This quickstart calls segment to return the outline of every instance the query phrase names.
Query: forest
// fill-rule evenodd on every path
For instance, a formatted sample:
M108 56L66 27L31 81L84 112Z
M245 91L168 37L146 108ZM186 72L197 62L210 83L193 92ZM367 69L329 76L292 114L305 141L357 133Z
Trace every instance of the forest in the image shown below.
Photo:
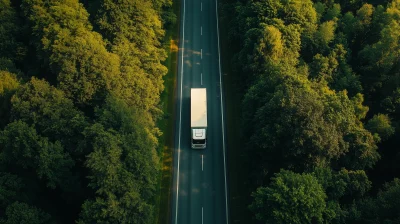
M168 70L162 63L167 55L163 44L164 28L175 22L176 18L171 9L172 0L143 0L123 1L101 0L0 0L0 224L99 223L155 223L156 211L155 202L160 166L160 153L158 147L158 137L162 134L155 124L163 115L159 105L160 94L163 90L163 77Z
M249 166L250 190L243 193L251 202L243 207L251 211L254 223L336 223L389 224L400 223L400 94L400 0L237 0L225 0L222 5L222 15L229 25L229 46L235 47L230 63L233 67L235 84L240 93L242 106L241 116L244 162L235 166Z

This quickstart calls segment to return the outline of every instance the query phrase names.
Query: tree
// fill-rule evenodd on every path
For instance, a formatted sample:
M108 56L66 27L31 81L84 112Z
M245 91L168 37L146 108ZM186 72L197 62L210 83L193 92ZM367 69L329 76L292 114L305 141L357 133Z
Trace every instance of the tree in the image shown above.
M1 0L0 3L0 52L2 53L1 57L12 59L16 62L21 61L25 55L27 50L23 44L20 39L21 33L22 28L20 19L18 18L16 10L11 6L11 0Z
M384 141L388 139L390 137L395 133L395 129L391 126L391 121L388 115L382 114L376 114L378 115L374 115L374 117L369 120L366 126L366 127L371 133L375 133L379 135L380 138Z
M331 7L326 10L326 14L324 16L324 20L326 21L335 20L336 18L340 18L341 16L341 5L339 4L333 4L332 7Z
M5 218L0 219L0 223L3 224L48 224L52 223L50 220L51 216L48 214L39 209L29 205L25 203L17 202L15 202L6 208Z
M396 60L400 55L400 47L399 43L400 29L399 23L393 20L384 28L381 33L381 39L376 43L372 45L367 45L364 49L359 52L359 56L362 62L363 76L364 85L367 86L367 90L371 92L379 91L383 90L387 92L393 91L396 86L393 86L391 80L396 80L398 75L395 73L389 73L397 64Z
M122 100L108 96L107 102L104 107L96 111L99 123L85 129L84 133L87 146L93 152L88 155L86 165L90 171L90 182L89 186L95 191L95 198L85 201L82 207L80 223L93 223L152 223L154 215L153 197L155 196L157 183L157 174L159 170L159 159L156 151L157 143L156 134L158 129L152 130L153 126L146 117L139 117L140 111L130 107Z
M313 170L312 174L316 179L317 177L318 182L323 188L329 200L338 200L344 196L346 192L347 188L347 184L344 179L339 176L337 172L333 171L331 168L327 167L317 167Z
M336 216L327 206L326 199L326 195L322 187L318 182L317 179L310 174L299 174L284 170L282 170L275 175L268 187L259 187L256 191L252 193L253 201L249 208L256 213L256 218L261 221L268 223L326 223Z
M359 76L354 72L348 62L350 54L348 53L349 49L345 48L345 46L341 44L337 44L332 50L328 57L333 59L329 59L332 61L336 60L338 64L334 71L332 75L332 81L330 84L331 88L337 91L343 91L343 90L347 91L348 95L352 97L362 92L363 88L361 84Z
M135 174L127 169L123 159L123 151L121 145L121 139L119 135L112 131L105 131L101 125L96 124L85 130L85 134L92 144L93 152L88 156L87 165L91 172L89 178L91 181L89 185L96 193L96 198L85 201L82 207L81 218L78 223L151 223L152 219L153 206L145 202L141 196L138 188L141 188L140 183L136 182Z
M16 121L7 125L4 131L0 132L0 163L12 167L20 167L28 173L32 168L38 177L45 179L49 188L55 188L56 186L60 186L68 181L70 169L73 165L73 162L68 154L64 152L62 145L57 141L53 143L46 138L39 136L34 128L21 121ZM19 173L22 175L25 173Z
M351 202L355 199L361 198L363 196L371 189L372 183L368 178L364 170L348 170L343 168L339 171L335 171L328 167L317 167L312 173L318 180L318 181L322 186L327 195L330 200L341 200L345 199L346 201Z
M33 77L30 81L24 85L22 85L12 98L12 116L14 120L20 120L34 127L39 134L54 142L59 141L71 155L81 155L82 153L79 147L80 143L83 139L82 130L88 125L83 113L77 110L74 105L72 100L68 99L62 91L57 89L44 80L40 80Z
M126 169L135 174L136 181L140 184L140 188L143 192L142 196L147 200L151 198L155 191L155 187L157 183L157 175L159 168L159 160L157 152L158 138L161 134L159 130L150 119L146 118L141 110L129 107L124 101L113 97L108 97L104 106L101 110L96 111L96 115L98 116L98 121L108 130L113 130L119 133L122 140L121 146L125 157L124 163L126 167Z
M375 163L381 158L377 151L378 147L376 146L376 142L374 138L370 132L361 127L358 127L351 132L345 135L345 139L350 145L348 152L345 156L341 158L340 163L345 167L352 170L360 170L368 168L372 168Z
M335 35L336 24L334 21L330 20L325 22L320 25L317 32L316 33L316 37L315 39L319 40L320 44L321 45L325 47L334 39Z
M11 105L10 100L15 91L17 90L19 86L19 82L14 74L4 71L0 71L0 115L1 113L0 120L0 129L4 128L4 126L8 123L10 119L10 115Z
M127 103L145 110L149 110L153 113L161 113L157 107L160 95L163 90L163 77L167 72L166 67L160 63L166 59L166 53L161 44L161 40L165 32L162 27L160 7L169 3L165 0L155 1L146 0L124 1L119 1L101 0L102 6L97 13L96 17L96 21L105 38L110 42L110 49L121 58L121 63L120 67L123 82L122 84L123 88L119 97L126 100Z
M371 188L372 187L372 183L368 178L364 170L359 170L353 171L351 170L341 169L338 174L338 178L342 180L346 185L346 190L344 195L349 196L349 197L354 199L355 198L364 196Z
M14 202L21 198L21 192L20 191L23 186L22 180L18 176L8 173L4 172L0 172L0 211L4 211L7 206L13 202Z
M333 57L324 57L324 56L320 54L316 54L313 58L313 60L310 64L310 79L317 81L319 81L324 80L328 82L332 82L333 80L333 74L336 69L337 69L338 65L338 61Z
M345 136L354 129L358 129L359 122L355 115L355 109L352 101L347 97L346 92L335 93L321 83L317 85L311 83L303 78L294 76L286 71L281 73L288 75L275 79L262 77L259 82L252 87L245 96L243 108L250 111L243 113L248 124L254 124L251 130L246 132L250 134L249 148L255 150L257 155L261 155L266 164L274 164L274 161L279 161L280 167L296 167L301 169L318 165L329 164L331 159L336 159L347 153L349 145L353 146L359 143L346 141Z
M65 92L67 96L73 99L80 106L94 105L99 102L103 101L108 92L119 92L121 85L119 65L120 61L117 55L107 52L104 41L102 39L101 35L93 31L88 19L88 14L81 4L76 0L60 1L50 1L48 4L40 0L33 1L24 1L22 6L26 17L28 17L32 27L35 39L33 39L40 59L44 67L50 66L51 71L57 78L59 88Z
M357 93L351 100L353 104L355 112L356 117L360 120L364 119L365 118L367 113L368 113L369 109L367 106L363 105L364 100L364 96L360 93Z
M394 224L400 222L400 207L398 206L398 202L400 199L400 180L396 178L391 182L386 183L375 198L368 197L364 199L358 201L353 205L353 209L348 221L354 223L361 223Z

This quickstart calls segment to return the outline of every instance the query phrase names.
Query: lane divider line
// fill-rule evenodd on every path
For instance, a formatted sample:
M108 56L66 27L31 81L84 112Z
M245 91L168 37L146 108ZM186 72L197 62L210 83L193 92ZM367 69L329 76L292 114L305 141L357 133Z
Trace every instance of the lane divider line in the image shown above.
M203 170L204 163L203 158L203 154L202 156L202 172Z

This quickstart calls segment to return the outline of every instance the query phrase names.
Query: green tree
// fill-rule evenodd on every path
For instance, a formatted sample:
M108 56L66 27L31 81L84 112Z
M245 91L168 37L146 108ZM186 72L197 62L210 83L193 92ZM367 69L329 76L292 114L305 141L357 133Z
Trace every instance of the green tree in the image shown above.
M346 201L350 202L363 196L370 190L372 186L372 182L368 178L364 170L348 170L343 168L339 171L334 171L328 167L317 167L312 173L318 180L318 181L323 187L329 199L334 200L341 200L345 199Z
M21 61L26 54L27 49L21 41L20 37L22 32L22 27L21 22L19 18L15 9L11 5L11 0L1 0L0 3L0 47L1 57L8 58L16 61Z
M159 159L156 151L157 143L157 129L152 130L150 120L140 116L140 111L130 107L122 100L112 97L108 97L104 107L96 111L99 123L85 129L86 144L93 151L88 156L86 164L90 171L90 182L89 186L95 191L96 197L88 200L83 204L82 209L80 223L92 222L101 223L153 223L154 211L153 198L155 195L157 183L157 174L159 170Z
M102 39L101 35L93 31L88 19L88 14L78 0L58 1L45 2L40 0L33 1L23 1L23 9L31 24L33 30L34 42L40 59L45 67L50 66L51 71L56 75L59 88L65 92L68 97L73 98L76 103L82 106L95 104L104 99L108 92L119 92L121 80L120 81L119 58L117 55L107 52L104 41Z
M326 14L324 16L324 20L327 21L334 20L336 18L340 18L341 16L341 5L339 4L333 4L332 7L331 7L326 10Z
M329 200L338 200L344 196L346 194L347 184L344 179L340 177L337 173L330 168L328 167L317 167L313 170L312 175L317 178L318 182L323 188Z
M371 45L367 45L363 50L359 52L359 57L361 58L362 64L364 84L369 92L374 92L384 90L385 92L389 92L393 91L396 86L393 86L393 81L398 79L397 73L391 73L390 71L397 66L397 58L400 57L400 44L399 46L400 28L399 23L393 20L384 28L381 33L381 39L376 43Z
M128 171L123 161L123 151L121 145L122 141L119 135L112 131L106 131L100 124L96 124L85 130L85 135L89 138L93 148L93 152L88 156L87 165L91 172L89 178L91 181L89 186L95 190L97 198L86 201L82 206L81 219L79 223L152 223L152 218L153 206L147 203L142 199L139 191L140 185L135 179L134 173Z
M333 74L336 69L337 69L338 65L338 61L333 57L324 57L324 56L320 54L316 54L313 58L313 60L310 64L310 79L317 81L321 81L324 80L328 82L332 82L333 78Z
M79 144L83 139L82 131L87 125L84 115L74 107L72 100L68 99L62 91L57 89L44 80L32 78L29 82L21 86L12 98L12 113L13 119L22 121L34 127L37 132L41 135L48 138L53 142L60 141L67 151L73 155L77 155L82 154Z
M326 195L322 187L318 182L316 178L310 174L299 174L284 170L282 170L278 173L277 173L268 187L260 187L251 195L255 199L249 207L252 211L256 213L256 218L261 221L268 223L326 223L336 216L327 206L326 199Z
M368 113L369 109L367 106L363 105L364 100L364 96L360 93L357 93L351 100L353 104L355 110L355 114L358 119L361 120L365 118L367 113Z
M18 176L8 173L4 172L0 172L0 211L4 211L6 207L13 202L14 202L21 198L21 192L20 191L23 186L22 180Z
M4 71L0 71L0 115L1 113L0 120L0 129L4 128L5 125L9 122L10 118L11 103L10 101L12 96L19 86L19 82L14 74Z
M369 120L366 126L366 127L371 133L375 133L379 135L379 136L382 140L386 140L390 137L395 133L395 129L391 126L391 121L387 114L378 114L377 115L373 115L375 116Z
M3 224L48 224L53 223L50 221L51 217L50 215L35 207L29 205L25 203L18 202L14 202L14 203L7 207L5 215L5 217L0 219L0 223Z
M351 170L341 169L338 174L338 178L342 180L346 184L346 188L345 195L349 196L354 199L354 198L363 196L370 190L372 186L372 182L370 181L369 180L364 170L359 170L353 171Z
M348 53L349 49L345 48L345 46L341 44L337 44L332 50L328 57L333 59L330 60L332 61L336 60L338 64L337 68L335 68L332 74L332 82L330 83L330 87L335 90L340 91L346 90L351 98L352 97L362 92L363 89L360 81L359 75L353 72L352 68L348 62L350 54Z
M330 20L325 22L320 25L317 32L316 33L316 39L320 41L322 46L323 45L326 46L334 39L335 35L336 24L334 21Z
M161 134L158 128L156 128L150 119L145 117L143 111L131 107L122 100L112 97L108 97L106 103L102 109L96 111L99 123L103 125L107 130L113 130L118 132L122 140L122 147L125 158L124 162L128 170L136 175L136 180L140 185L144 193L143 195L147 200L151 198L155 191L155 187L157 183L157 175L159 167L159 160L156 149L158 145L158 138Z
M400 222L400 207L398 206L398 202L400 199L400 180L396 178L391 182L384 184L383 189L380 190L375 198L369 197L356 202L353 207L350 214L348 222L357 223L365 223L370 224L374 223L379 224L394 224Z
M340 162L343 166L352 170L360 170L368 168L372 168L373 166L381 157L377 151L378 147L377 148L375 139L370 132L369 132L362 127L358 127L350 133L345 136L345 140L349 143L350 147L346 156L342 157Z
M160 6L167 4L171 1L153 1L147 0L121 1L101 0L102 6L97 13L97 23L101 31L105 34L105 38L110 42L110 47L111 51L119 56L121 60L120 68L123 82L120 97L124 99L130 104L145 110L149 110L153 113L161 113L157 107L160 95L163 90L163 77L167 72L166 67L160 63L166 59L166 53L161 44L161 40L165 32L162 28Z
M31 169L33 169L37 176L42 179L45 179L48 187L53 188L60 186L68 180L70 169L73 165L73 162L68 154L64 152L62 145L57 141L53 143L46 138L39 136L34 128L21 121L16 121L7 125L4 131L0 132L0 159L1 164L7 165L11 170L11 167L18 167L24 169L27 173Z

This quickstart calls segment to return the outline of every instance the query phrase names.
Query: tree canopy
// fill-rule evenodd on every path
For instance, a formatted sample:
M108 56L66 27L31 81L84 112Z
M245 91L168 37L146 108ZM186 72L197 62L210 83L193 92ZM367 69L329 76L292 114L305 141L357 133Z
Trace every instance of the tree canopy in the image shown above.
M400 113L400 91L398 54L400 10L400 0L376 1L346 1L338 0L320 1L233 1L225 0L222 12L223 21L228 24L229 46L234 46L231 50L233 84L238 87L238 98L242 99L241 126L238 130L244 142L245 155L249 162L243 162L249 171L243 177L253 194L245 193L236 196L252 201L250 208L255 218L266 223L383 223L394 223L399 220L382 213L372 212L381 193L376 194L376 189L398 177L399 170L398 132ZM288 181L283 174L301 183L315 177L315 184L324 197L321 209L327 208L329 212L323 215L307 215L318 210L296 207L298 200L282 193L278 189L293 189L285 185ZM362 219L364 213L371 212L370 218ZM310 220L300 220L298 214L306 216Z
M326 205L326 196L322 187L318 182L316 178L309 174L298 174L284 170L279 171L275 176L268 187L260 187L252 194L254 200L250 207L256 214L256 218L267 223L326 223L333 217L329 217L334 215Z
M176 17L172 11L172 0L145 0L129 1L27 0L14 1L0 0L0 219L0 223L118 223L155 223L157 209L156 198L160 164L158 139L162 134L156 125L162 114L159 103L160 95L164 89L163 78L167 71L163 63L167 57L164 47L165 27L171 25Z

